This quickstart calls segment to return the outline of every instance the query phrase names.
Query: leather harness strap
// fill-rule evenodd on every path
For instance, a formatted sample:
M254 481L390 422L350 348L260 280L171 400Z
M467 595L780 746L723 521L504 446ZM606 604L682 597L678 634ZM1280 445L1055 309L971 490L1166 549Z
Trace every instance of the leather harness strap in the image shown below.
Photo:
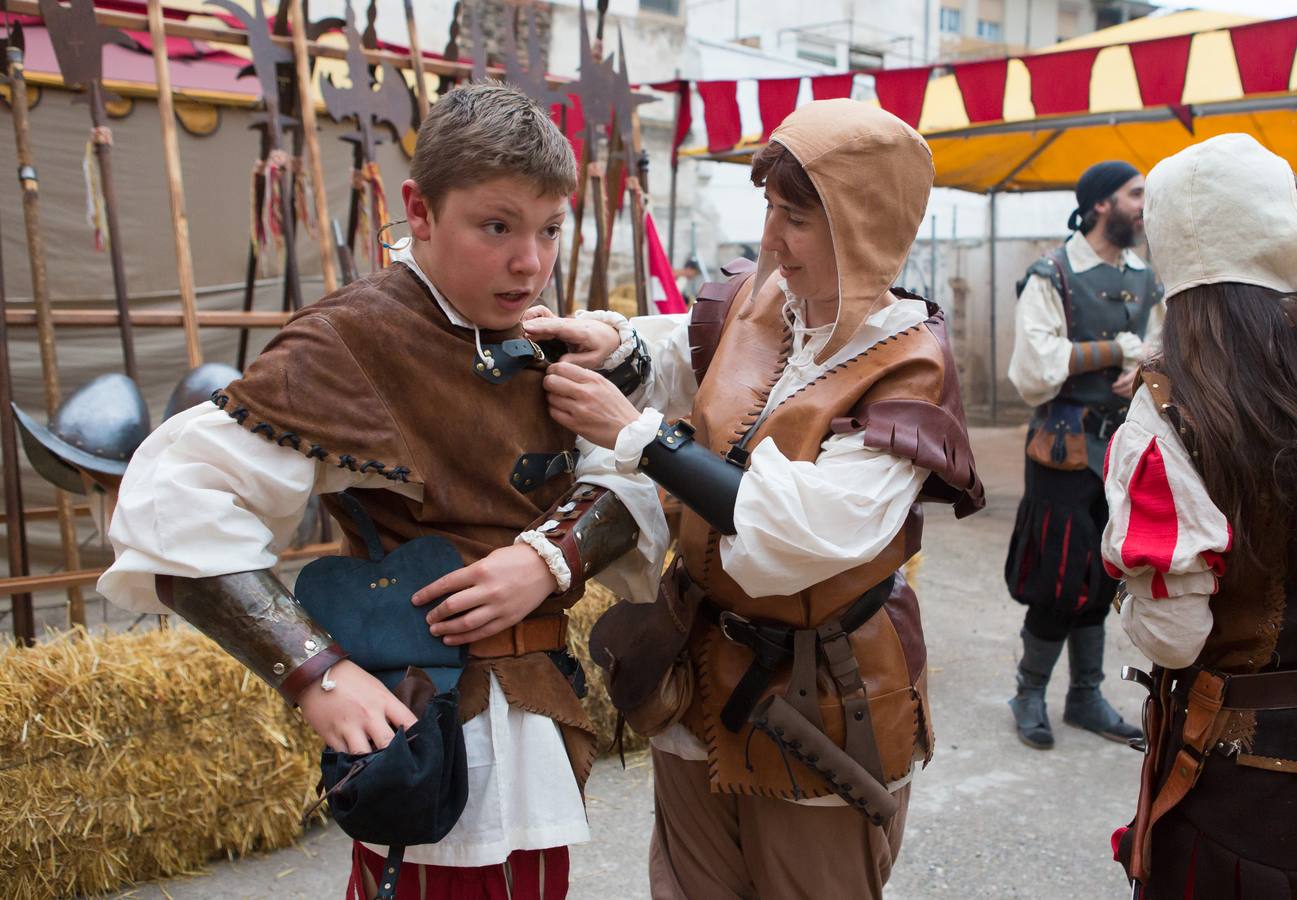
M749 715L781 665L793 658L796 670L796 634L802 630L786 624L753 622L729 610L721 609L705 598L700 609L718 625L726 638L749 648L755 657L721 711L721 720L727 729L736 733L747 723ZM863 685L846 637L881 609L891 592L895 576L889 576L854 602L842 616L821 624L817 642L828 658L831 670L846 667L849 661L836 651L832 657L824 643L826 634L831 641L838 632L843 639L851 667L855 668L855 680L839 681L839 689L845 684L850 692L859 689L861 702L866 703ZM847 703L850 698L844 693L842 702ZM867 708L862 721L868 722ZM855 720L855 716L849 712L848 720Z

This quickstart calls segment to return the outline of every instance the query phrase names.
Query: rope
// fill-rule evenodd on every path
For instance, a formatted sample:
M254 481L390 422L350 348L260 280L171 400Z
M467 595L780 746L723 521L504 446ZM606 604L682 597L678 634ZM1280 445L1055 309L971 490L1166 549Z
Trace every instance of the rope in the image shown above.
M86 146L83 162L83 173L86 189L86 220L94 235L94 244L96 251L103 252L108 246L108 235L106 217L106 207L102 191L101 174L94 158L96 145L112 146L111 132L107 127L91 128L91 134Z

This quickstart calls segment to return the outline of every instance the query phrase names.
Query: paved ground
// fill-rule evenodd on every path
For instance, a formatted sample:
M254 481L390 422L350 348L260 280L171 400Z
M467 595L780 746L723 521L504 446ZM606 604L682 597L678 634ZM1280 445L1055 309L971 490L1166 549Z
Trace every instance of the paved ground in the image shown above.
M930 510L919 587L929 648L931 690L938 746L932 764L916 778L904 846L887 892L895 900L1030 897L1034 900L1088 900L1129 895L1119 867L1110 860L1109 834L1132 815L1140 758L1134 751L1059 724L1067 681L1056 679L1048 696L1056 720L1058 744L1052 752L1031 751L1016 741L1005 702L1011 694L1022 612L1003 592L1001 569L1021 485L1022 429L975 429L974 444L989 498L987 510L958 524L944 510ZM629 759L625 773L615 760L600 760L589 784L589 811L595 841L573 850L573 899L648 898L645 857L652 816L652 772L643 755ZM145 900L207 898L328 898L341 896L347 865L347 841L334 827L311 832L298 848L212 867L210 875L145 886L123 895ZM1106 694L1128 720L1137 720L1140 689L1117 680L1120 664L1142 662L1114 619L1109 622Z

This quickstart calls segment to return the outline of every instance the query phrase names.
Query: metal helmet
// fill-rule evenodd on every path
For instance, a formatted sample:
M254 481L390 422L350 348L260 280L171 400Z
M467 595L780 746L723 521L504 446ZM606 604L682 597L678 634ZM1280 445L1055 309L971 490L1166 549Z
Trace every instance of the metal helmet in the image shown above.
M210 399L213 393L241 377L239 370L225 363L205 363L189 371L175 387L166 405L163 415L164 421L174 415Z
M15 404L11 404L20 427L22 442L29 460L36 471L56 486L77 494L86 493L80 472L95 475L121 477L134 451L150 432L150 418L144 399L137 385L126 375L114 373L99 376L71 393L57 409L47 427L40 424Z

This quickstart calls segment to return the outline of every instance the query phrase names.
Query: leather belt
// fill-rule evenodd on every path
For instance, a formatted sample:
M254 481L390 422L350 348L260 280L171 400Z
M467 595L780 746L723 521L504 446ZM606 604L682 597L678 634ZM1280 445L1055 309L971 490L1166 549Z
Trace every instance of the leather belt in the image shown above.
M1124 406L1119 409L1106 412L1096 407L1087 407L1086 411L1082 418L1082 426L1083 430L1101 440L1107 440L1124 421L1129 407Z
M567 649L568 618L566 614L561 613L556 615L543 615L524 619L513 626L489 637L474 642L469 645L469 656L475 658L491 658L516 657L536 652L544 652Z
M1246 674L1213 673L1225 681L1221 705L1224 709L1247 710L1265 710L1297 708L1297 670L1285 670ZM1200 667L1193 667L1182 673L1177 673L1177 694L1183 694L1188 685L1192 684L1196 673L1204 670Z
M795 637L800 628L780 623L755 622L729 610L722 609L704 597L699 610L717 625L727 639L748 647L754 654L753 661L736 686L721 713L722 722L731 732L739 732L780 665L793 656ZM861 626L882 608L892 591L896 575L889 576L855 600L839 618L841 633L849 634Z

